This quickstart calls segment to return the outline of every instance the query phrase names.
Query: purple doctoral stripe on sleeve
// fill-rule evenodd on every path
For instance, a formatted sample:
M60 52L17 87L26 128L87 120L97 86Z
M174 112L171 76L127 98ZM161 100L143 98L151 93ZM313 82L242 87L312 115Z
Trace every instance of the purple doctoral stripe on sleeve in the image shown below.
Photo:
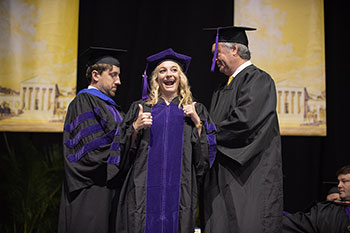
M120 157L119 155L117 156L111 156L109 157L107 162L109 163L107 164L118 164L120 161ZM120 148L120 143L118 141L114 141L111 145L110 149L113 151L118 151L122 150ZM120 128L119 126L116 130L114 135L116 136L120 134Z
M122 117L116 108L112 105L105 105L106 107L109 111L113 115L114 119L117 123L121 123L123 119Z
M108 159L107 163L110 164L119 164L120 160L120 156L110 156Z
M64 144L69 148L73 148L78 144L81 139L89 135L102 131L103 125L102 128L100 124L94 124L96 125L92 125L81 130L75 135L73 139L70 139L66 140ZM105 125L105 120L104 123Z
M216 142L216 137L213 133L212 135L211 132L216 131L216 127L214 123L207 124L209 123L206 120L205 124L207 140L208 140L209 152L209 157L210 167L211 167L215 159L216 155L217 148L216 147L217 143Z
M90 152L99 147L110 143L113 139L115 132L115 130L111 130L110 132L101 137L90 142L86 144L78 151L75 154L71 154L67 156L68 160L71 162L76 162L80 160L86 153Z
M116 151L120 151L120 143L118 142L113 142L111 146L111 150Z
M116 136L120 134L120 127L117 127L117 128L115 132L115 136Z
M81 123L87 120L95 118L95 114L99 114L101 108L95 107L93 111L86 112L79 115L74 120L74 121L69 124L66 124L64 127L64 129L65 131L70 133L71 132Z
M116 151L120 151L120 143L118 141L114 141L111 145L111 150ZM118 127L115 132L115 136L119 135L120 133L120 127Z

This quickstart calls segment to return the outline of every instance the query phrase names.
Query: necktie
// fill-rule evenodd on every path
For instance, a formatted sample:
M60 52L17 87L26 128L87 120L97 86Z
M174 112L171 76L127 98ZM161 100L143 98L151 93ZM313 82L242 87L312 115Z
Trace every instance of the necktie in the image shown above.
M233 79L235 77L231 76L230 76L228 80L227 85L228 86Z

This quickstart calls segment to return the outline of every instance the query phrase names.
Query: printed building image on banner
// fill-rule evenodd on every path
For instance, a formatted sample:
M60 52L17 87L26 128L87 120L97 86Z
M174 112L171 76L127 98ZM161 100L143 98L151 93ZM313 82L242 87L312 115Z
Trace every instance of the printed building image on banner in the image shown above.
M270 74L276 83L277 99L277 109L282 135L313 135L326 136L326 101L325 78L325 56L324 33L324 13L323 0L234 0L234 25L253 27L258 30L247 32L249 40L249 47L252 54L252 62L256 65Z
M2 67L0 71L0 131L7 131L58 132L63 132L63 125L67 107L70 101L74 98L76 91L77 56L78 20L79 0L1 0L0 5L0 63Z

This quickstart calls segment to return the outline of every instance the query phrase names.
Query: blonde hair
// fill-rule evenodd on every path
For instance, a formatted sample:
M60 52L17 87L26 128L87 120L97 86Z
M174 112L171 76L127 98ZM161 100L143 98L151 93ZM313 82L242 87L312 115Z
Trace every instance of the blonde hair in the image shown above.
M178 97L180 101L179 106L179 107L191 104L193 103L192 92L191 94L190 88L187 77L178 64L179 63L175 63L178 69L179 75ZM161 94L159 90L160 89L158 81L157 82L158 75L157 75L160 68L159 64L154 70L151 75L150 86L150 92L149 97L146 102L148 104L153 106L153 105L157 104L158 101Z

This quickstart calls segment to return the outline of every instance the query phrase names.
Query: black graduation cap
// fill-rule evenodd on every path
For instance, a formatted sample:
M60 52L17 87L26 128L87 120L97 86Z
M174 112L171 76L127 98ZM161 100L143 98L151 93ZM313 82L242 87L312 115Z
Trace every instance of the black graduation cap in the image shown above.
M339 191L338 186L334 186L332 187L327 191L327 195L335 193L339 193Z
M327 195L335 192L339 192L338 187L338 182L334 181L323 181L322 184L322 195Z
M87 67L96 64L107 64L114 65L120 67L120 63L119 59L121 55L127 52L127 50L121 49L110 48L100 47L90 47L81 53L80 57L82 57Z
M231 42L243 44L247 46L248 46L248 39L246 34L246 30L247 31L257 30L255 28L245 27L231 26L227 26L225 27L209 28L205 28L202 30L211 31L216 31L217 33L218 38L218 42Z
M257 30L255 28L245 27L231 26L227 26L225 27L209 28L205 28L202 30L209 31L216 31L215 46L215 50L213 58L211 70L212 72L214 71L217 52L217 46L218 42L226 42L239 43L247 46L248 48L248 39L246 34L246 30L247 31Z

